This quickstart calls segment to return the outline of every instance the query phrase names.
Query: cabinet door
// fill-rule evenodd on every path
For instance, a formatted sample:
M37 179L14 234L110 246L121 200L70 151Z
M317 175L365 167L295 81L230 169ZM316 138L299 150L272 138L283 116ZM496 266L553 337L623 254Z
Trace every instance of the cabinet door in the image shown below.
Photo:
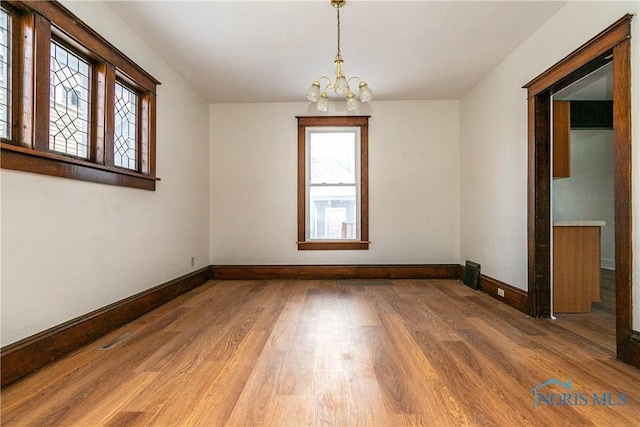
M590 312L592 302L600 301L600 227L586 226L553 226L553 286L554 312L563 313Z
M552 136L553 140L553 178L565 178L570 176L570 101L553 101L553 132Z

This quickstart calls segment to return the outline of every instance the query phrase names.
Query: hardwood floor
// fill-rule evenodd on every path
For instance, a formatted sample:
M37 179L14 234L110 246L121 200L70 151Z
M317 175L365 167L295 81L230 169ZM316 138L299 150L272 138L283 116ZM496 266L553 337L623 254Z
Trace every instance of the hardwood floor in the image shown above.
M367 282L329 281L212 281L178 298L78 352L2 391L2 425L73 426L192 426L295 426L318 425L339 426L454 425L544 426L585 425L626 426L640 425L640 371L615 360L613 351L601 344L597 329L591 337L563 328L558 321L532 319L485 294L472 290L455 280L400 280ZM534 389L553 379L571 386L571 390L556 382L540 388L534 405Z
M592 303L592 311L589 313L556 314L557 324L562 328L570 332L578 335L590 341L595 345L606 349L614 355L616 351L615 310L615 271L605 269L601 269L601 301Z

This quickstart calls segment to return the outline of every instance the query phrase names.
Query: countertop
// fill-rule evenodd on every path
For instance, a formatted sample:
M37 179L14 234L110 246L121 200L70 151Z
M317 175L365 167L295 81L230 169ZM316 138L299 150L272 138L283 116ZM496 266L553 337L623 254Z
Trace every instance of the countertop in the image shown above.
M582 227L589 226L599 226L601 227L606 225L606 221L587 221L571 220L569 221L553 221L553 226L584 226Z

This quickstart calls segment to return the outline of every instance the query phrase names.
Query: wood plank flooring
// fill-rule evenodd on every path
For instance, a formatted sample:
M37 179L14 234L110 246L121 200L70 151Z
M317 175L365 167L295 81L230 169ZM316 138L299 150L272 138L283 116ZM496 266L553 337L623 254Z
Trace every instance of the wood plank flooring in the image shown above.
M640 370L614 360L614 352L603 343L598 331L586 336L564 327L561 321L535 320L486 295L451 280L400 280L352 284L330 281L212 281L180 297L55 364L2 391L2 426L316 426L457 426L556 426L575 425L640 426ZM552 379L570 385L570 389L557 383L540 388L534 405L534 388Z
M615 271L605 269L601 269L601 286L600 291L601 297L601 301L592 303L592 309L590 313L562 313L556 314L557 320L555 324L569 332L577 335L588 340L597 346L603 347L613 354L615 354L616 350L615 311Z

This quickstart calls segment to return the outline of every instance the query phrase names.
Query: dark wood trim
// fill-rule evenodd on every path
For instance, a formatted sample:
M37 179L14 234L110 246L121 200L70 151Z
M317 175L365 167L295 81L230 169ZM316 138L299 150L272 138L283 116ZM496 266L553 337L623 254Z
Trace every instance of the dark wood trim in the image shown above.
M360 217L361 231L360 239L362 242L366 242L366 249L369 249L369 178L368 180L369 172L368 164L369 152L368 147L369 142L368 135L368 121L369 117L366 117L360 125L361 134L360 167Z
M503 302L521 312L528 314L528 292L510 285L488 276L481 274L479 280L479 289L490 296ZM498 287L504 291L504 297L498 296Z
M535 317L549 317L550 294L550 252L548 244L550 240L550 194L548 172L550 165L549 145L550 115L547 106L552 95L608 61L613 61L613 99L614 111L613 124L615 169L614 167L616 263L616 334L617 358L640 368L640 344L632 340L633 333L632 328L633 315L632 308L632 230L631 205L632 195L631 180L632 176L631 157L631 74L630 57L631 15L626 15L525 86L528 91L528 198L528 275L529 313Z
M284 280L306 279L304 280L323 279L341 280L346 279L459 279L459 264L401 264L399 265L212 265L211 279L222 280L258 280L263 279Z
M105 119L104 124L105 128L104 135L105 154L104 158L105 166L115 169L114 162L114 127L115 119L114 115L115 107L115 92L116 72L115 67L111 64L105 64L105 80L106 84L105 93Z
M627 14L615 22L560 61L528 83L524 86L528 91L529 97L536 95L555 85L559 81L563 80L577 69L576 64L580 64L580 67L586 65L609 51L620 42L631 37L630 25L633 15Z
M528 211L529 261L530 266L528 287L530 316L537 318L548 318L551 314L551 187L551 100L549 92L536 95L530 99L529 106L534 111L529 111L533 128L529 135L536 143L530 145L529 153L533 153L533 157L529 159L529 187L534 190L530 194Z
M3 169L22 171L66 178L71 177L78 180L155 191L156 182L159 178L148 176L131 171L110 168L78 159L24 148L5 143L1 143L0 150L2 160L1 165Z
M370 242L368 241L298 241L297 244L299 250L368 250Z
M92 342L113 330L149 312L182 294L191 290L210 280L210 268L206 267L170 281L54 327L40 333L1 348L1 386L4 387L26 376L48 364Z
M16 107L11 109L11 124L12 128L11 137L15 144L28 148L33 148L33 139L34 83L35 67L34 51L34 32L35 18L33 13L26 13L21 10L3 5L11 12L13 32L12 37L12 70L12 82L21 82L20 90L12 90L12 105Z
M36 84L34 84L35 88L35 99L34 126L33 149L45 152L49 151L50 127L49 129L50 115L50 59L51 23L40 15L35 14L35 36L34 51ZM46 80L39 76L47 76Z
M299 125L306 127L331 126L368 126L368 119L372 116L296 116Z
M148 132L148 138L146 148L148 151L146 158L150 164L146 167L150 176L156 176L156 144L157 128L156 130L157 122L157 97L155 93L148 93L147 101L148 103L148 121L149 127ZM147 172L144 169L143 172Z
M616 319L617 357L640 368L640 344L631 340L633 333L632 325L633 321L632 292L633 281L632 276L633 259L632 254L632 157L631 112L631 86L630 39L625 39L613 49L613 102L614 178L615 196L614 194L615 243Z
M17 29L12 40L12 85L11 138L2 140L2 168L133 188L154 190L158 179L155 175L156 109L155 96L157 81L64 7L57 1L28 1L6 0L2 6L10 11L13 26ZM52 40L75 52L91 63L91 77L88 158L79 158L50 150L50 81L50 48ZM138 104L145 110L137 115L140 121L138 143L138 152L147 155L138 164L136 170L113 167L113 95L116 76L132 84L145 101Z
M7 3L16 5L18 7L31 9L55 24L57 29L77 43L90 49L93 54L98 56L103 60L114 65L144 87L148 91L155 93L156 87L160 83L114 46L57 1L21 1L7 0Z
M528 292L483 274L480 274L478 285L479 285L478 289L492 297L501 301L521 312L529 315L529 297ZM465 265L460 265L458 279L462 281L464 280L465 270ZM504 297L498 296L498 288L503 289L505 293Z
M298 147L297 170L297 221L297 244L299 250L369 250L369 228L368 157L368 121L371 116L295 116L298 122L297 143ZM330 127L332 126L351 126L360 128L360 204L359 208L360 220L360 239L356 241L347 241L343 242L315 240L306 242L307 235L306 230L306 205L307 201L306 186L306 127Z
M306 133L305 126L301 124L300 117L298 117L297 148L298 148L297 167L297 235L298 247L300 250L300 242L304 242L306 238L306 183L305 169L306 167Z

